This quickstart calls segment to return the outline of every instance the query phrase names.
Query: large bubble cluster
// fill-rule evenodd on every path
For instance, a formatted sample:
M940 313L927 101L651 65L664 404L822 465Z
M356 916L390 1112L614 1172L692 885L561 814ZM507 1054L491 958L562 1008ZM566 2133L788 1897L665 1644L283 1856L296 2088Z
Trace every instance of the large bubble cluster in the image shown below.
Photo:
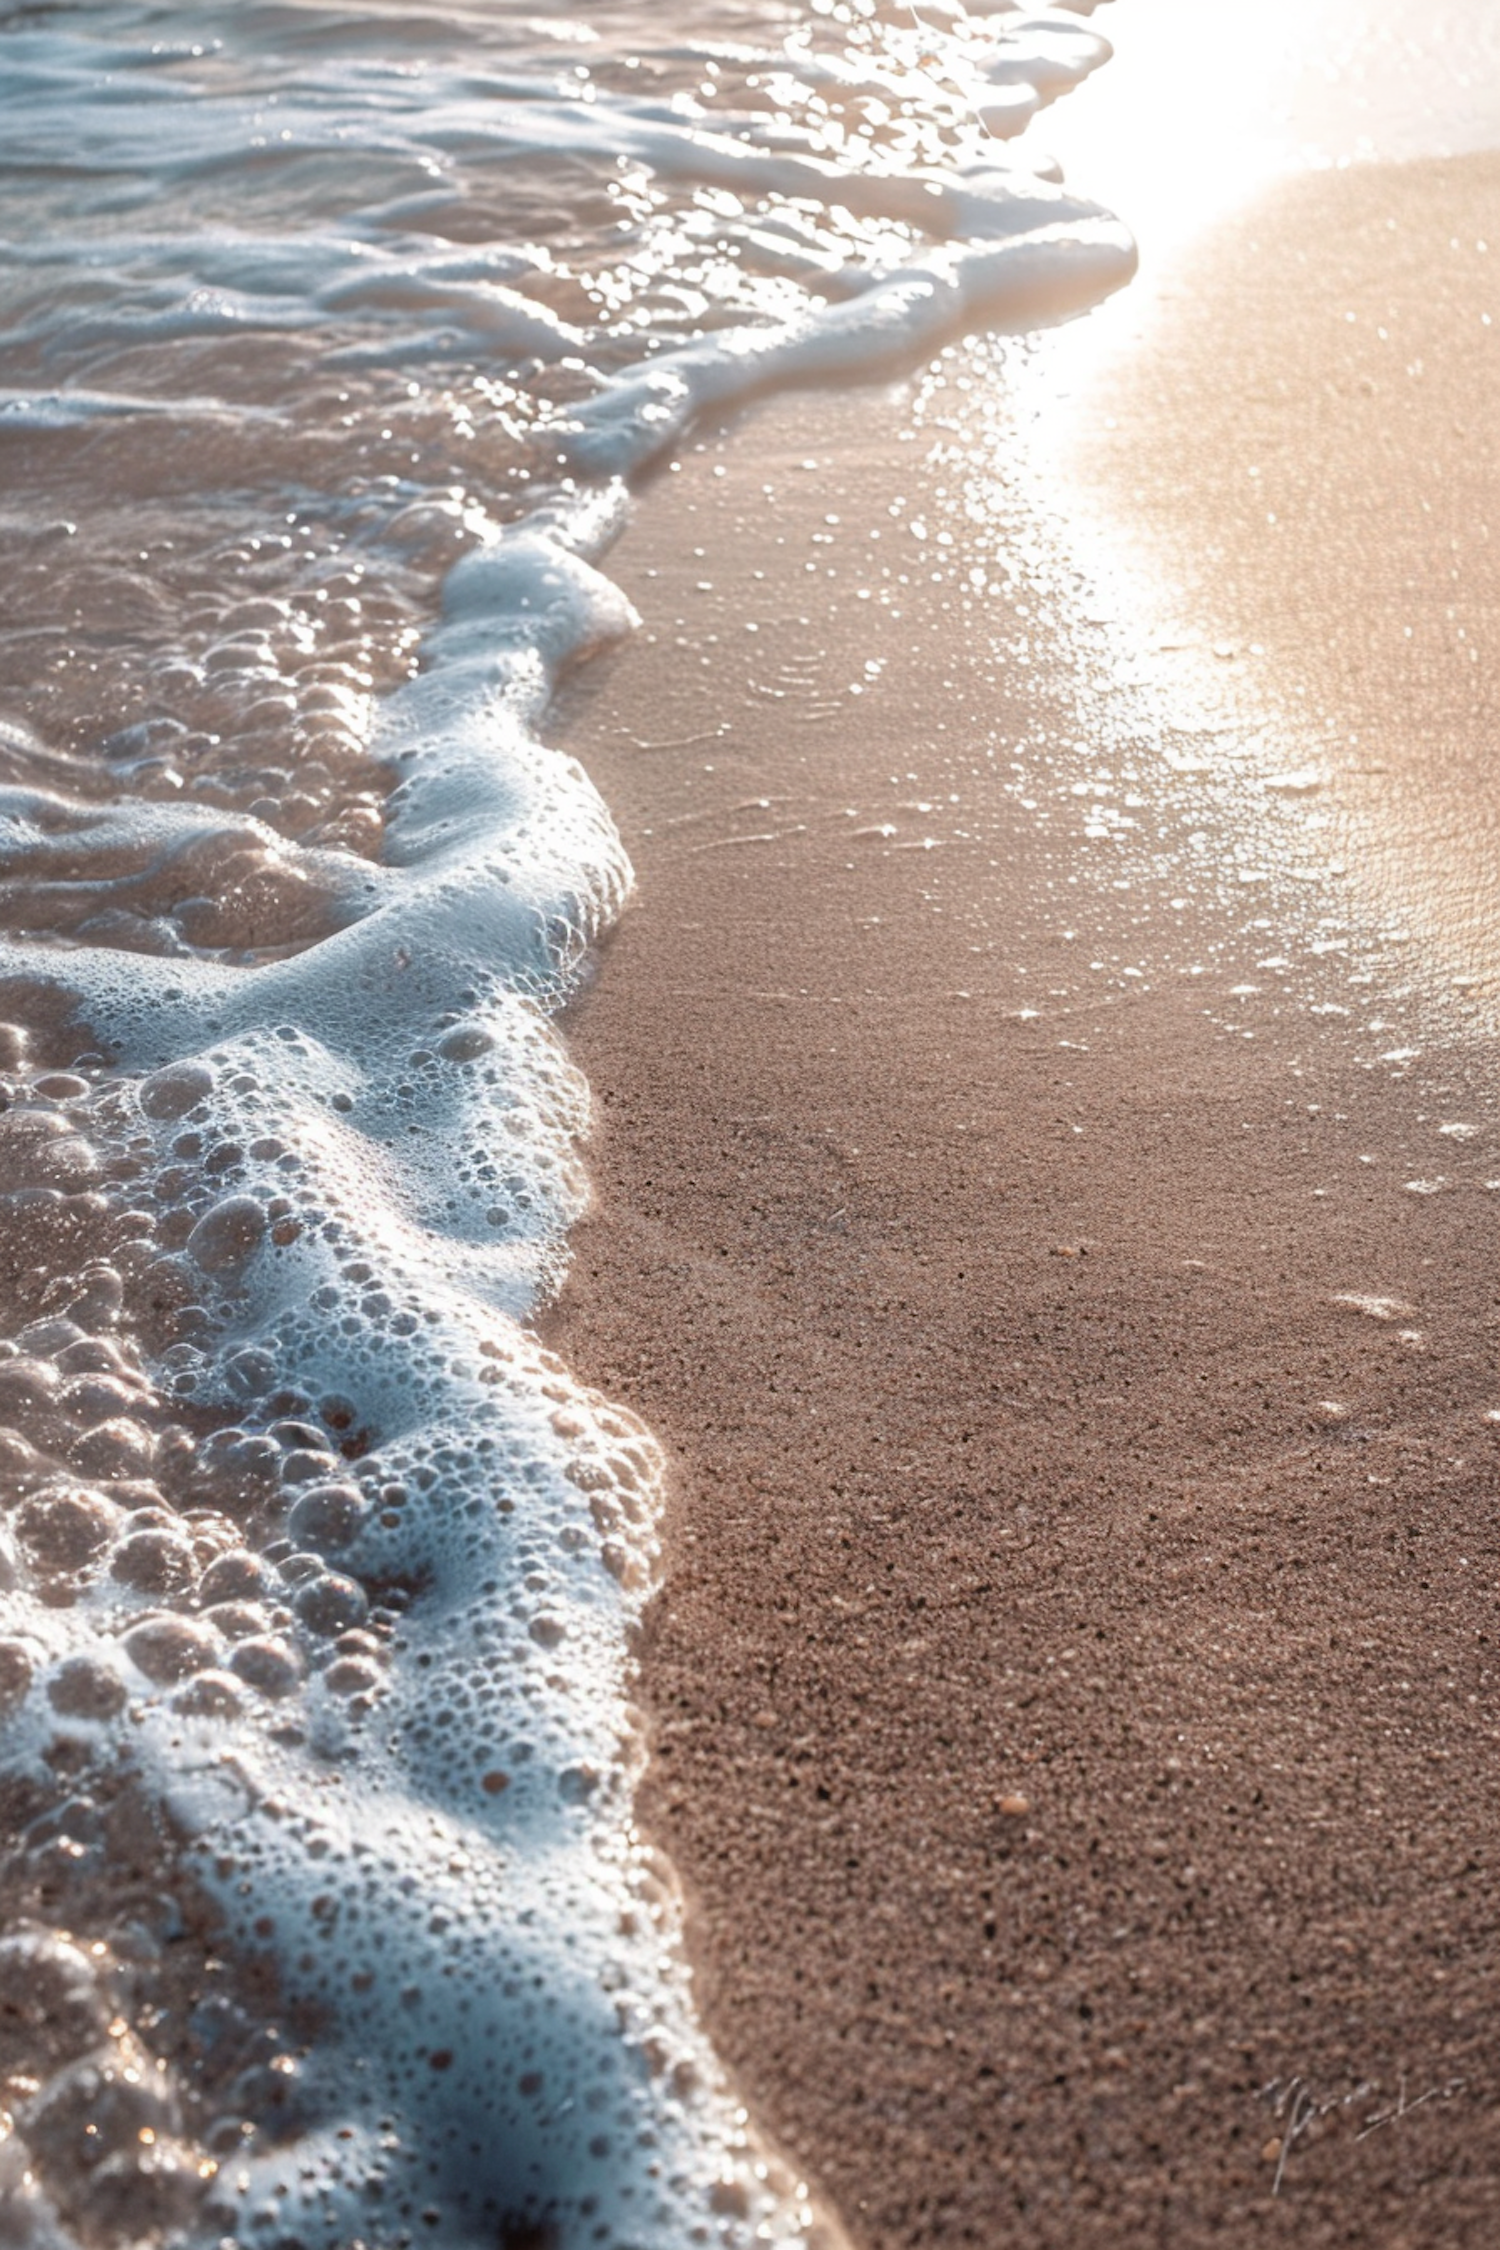
M12 1220L0 1356L4 1637L0 1639L0 1841L9 1911L0 1933L0 2036L8 2041L0 2209L34 2241L479 2242L532 2223L605 2244L800 2236L811 2213L750 2139L693 2022L679 1957L672 1881L630 1830L630 1787L641 1750L628 1700L625 1624L652 1579L659 1461L647 1432L572 1381L504 1302L545 1268L568 1212L583 1094L529 998L516 1018L471 996L391 1045L393 1085L284 1023L139 1071L85 1051L67 1069L35 1067L22 1028L0 1029L12 1065L0 1125L0 1189ZM524 1258L454 1265L472 1211L436 1226L389 1153L390 1102L400 1087L451 1159L431 1172L463 1187L451 1148L504 1149L517 1208L491 1234ZM37 985L54 1044L80 1045ZM485 1104L526 1130L484 1131Z
M33 1059L24 1027L0 1033L14 1072L0 1133L13 1226L8 1296L0 1274L0 1456L8 1463L0 1768L15 1783L16 1934L122 1964L115 2041L17 2070L11 2201L36 2240L91 2245L121 2238L308 2245L487 2244L535 2229L607 2246L802 2240L814 2224L806 2197L750 2136L691 2012L672 1884L630 1825L640 1734L629 1701L628 1629L655 1570L660 1463L648 1432L577 1385L526 1324L558 1274L586 1186L578 1158L588 1094L549 1022L591 934L616 910L629 878L617 837L584 774L529 731L559 666L629 624L628 607L577 551L609 509L552 516L456 569L421 673L382 707L376 740L394 774L383 863L314 944L251 961L154 959L101 946L0 947L0 976L51 1049ZM111 1818L150 1840L154 1954L110 1890L123 1854ZM210 2047L196 2030L211 1999L228 2030Z

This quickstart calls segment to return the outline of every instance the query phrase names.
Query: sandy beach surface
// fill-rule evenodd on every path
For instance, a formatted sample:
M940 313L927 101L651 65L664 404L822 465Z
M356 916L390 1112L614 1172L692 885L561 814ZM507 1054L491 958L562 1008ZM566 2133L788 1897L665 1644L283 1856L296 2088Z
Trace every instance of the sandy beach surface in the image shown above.
M776 402L657 482L611 562L647 622L636 645L575 681L556 719L619 819L640 887L568 1029L596 1102L595 1200L551 1334L580 1373L642 1412L675 1461L668 1572L640 1653L656 1751L641 1814L682 1872L706 2022L751 2103L863 2243L1491 2245L1500 2231L1495 2010L1498 1420L1493 979L1494 338L1497 165L1474 160L1304 178L1256 209L1149 331L1074 457L1082 496L1059 517L986 435L1041 376L955 353L922 390Z
M1500 917L1492 778L1500 601L1500 154L1477 153L1454 159L1323 172L1286 181L1191 252L1140 342L1116 357L1080 437L1080 467L1115 565L1133 570L1146 628L1164 639L1189 616L1204 621L1209 642L1234 648L1233 705L1274 712L1281 737L1302 744L1342 814L1358 824L1358 872L1420 926L1455 975L1472 975L1492 996L1500 983Z

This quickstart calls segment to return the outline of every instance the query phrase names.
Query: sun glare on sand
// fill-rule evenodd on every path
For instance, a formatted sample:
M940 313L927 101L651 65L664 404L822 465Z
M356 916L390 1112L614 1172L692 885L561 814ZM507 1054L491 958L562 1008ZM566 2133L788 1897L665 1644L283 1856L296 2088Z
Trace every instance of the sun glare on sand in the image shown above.
M1122 0L1093 19L1116 46L1112 63L1031 127L1033 137L1059 155L1072 185L1111 203L1140 234L1148 269L1285 170L1333 163L1451 154L1494 143L1500 14L1491 0L1434 0L1416 12L1403 0L1262 0L1255 7L1204 7L1199 0Z

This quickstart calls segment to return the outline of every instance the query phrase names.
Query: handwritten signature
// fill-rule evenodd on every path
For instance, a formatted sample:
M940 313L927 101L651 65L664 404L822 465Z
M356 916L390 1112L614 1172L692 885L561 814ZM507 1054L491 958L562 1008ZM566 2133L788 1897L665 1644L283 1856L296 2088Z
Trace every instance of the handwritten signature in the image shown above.
M1266 2156L1275 2156L1276 2168L1271 2194L1279 2195L1292 2151L1321 2120L1337 2112L1355 2109L1381 2097L1379 2082L1363 2082L1345 2094L1321 2097L1300 2075L1286 2080L1273 2080L1260 2090L1260 2098L1271 2106L1273 2114L1284 2121L1280 2134L1266 2146ZM1359 2142L1388 2125L1394 2125L1430 2103L1454 2100L1468 2084L1462 2077L1432 2085L1414 2097L1408 2095L1407 2073L1400 2073L1398 2095L1390 2106L1370 2110L1363 2118L1353 2138Z

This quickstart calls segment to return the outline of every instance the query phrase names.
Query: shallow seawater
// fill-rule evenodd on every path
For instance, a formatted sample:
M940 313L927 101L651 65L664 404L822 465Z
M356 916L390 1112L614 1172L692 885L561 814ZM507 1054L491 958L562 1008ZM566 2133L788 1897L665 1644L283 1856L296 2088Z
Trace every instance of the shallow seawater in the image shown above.
M580 768L544 743L552 682L635 620L600 565L639 475L701 417L763 388L909 367L952 334L1065 318L1130 278L1134 246L1113 217L1028 164L1027 119L1108 57L1086 12L704 5L665 34L653 10L284 5L152 6L0 6L0 1015L0 1502L1 2230L30 2244L731 2244L836 2232L755 2136L693 2018L671 1872L636 1834L629 1628L653 1582L661 1465L649 1431L577 1383L533 1333L586 1200L587 1092L552 1023L632 877L607 811Z

